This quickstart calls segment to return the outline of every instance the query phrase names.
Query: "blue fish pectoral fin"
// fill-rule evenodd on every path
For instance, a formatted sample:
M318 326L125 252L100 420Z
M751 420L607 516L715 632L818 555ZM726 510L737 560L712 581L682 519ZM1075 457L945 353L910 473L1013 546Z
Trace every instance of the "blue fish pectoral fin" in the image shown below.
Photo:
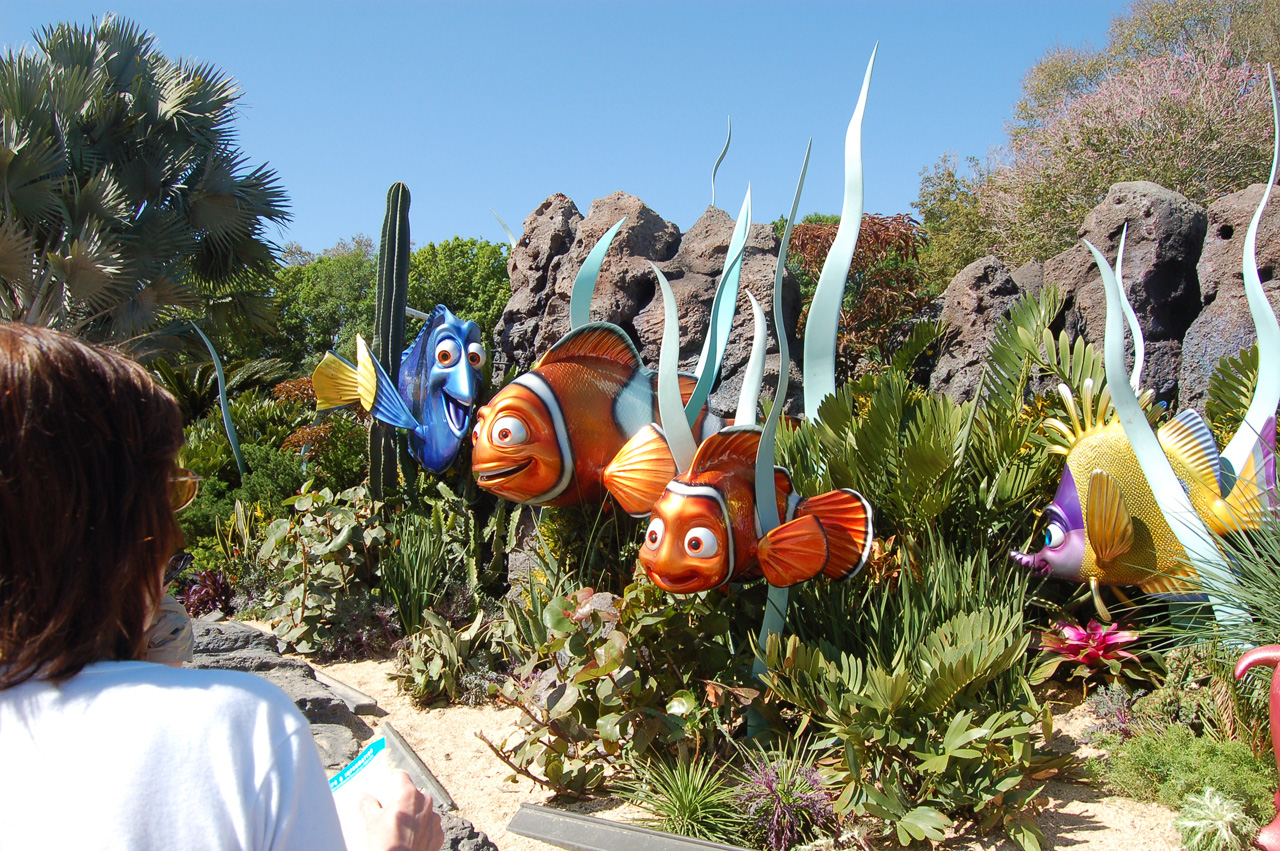
M775 587L787 587L812 578L823 572L830 558L827 536L822 523L811 514L777 526L760 540L757 550L757 559L767 582Z
M325 355L313 373L312 382L316 397L316 407L318 413L345 407L360 401L358 377L356 367L330 350Z
M1131 549L1134 537L1133 522L1119 486L1115 479L1104 471L1095 469L1090 476L1085 513L1086 534L1099 562L1104 565L1113 561Z
M366 342L361 336L357 336L357 377L361 403L373 416L383 423L409 430L415 429L419 424L398 392L395 384L372 355Z

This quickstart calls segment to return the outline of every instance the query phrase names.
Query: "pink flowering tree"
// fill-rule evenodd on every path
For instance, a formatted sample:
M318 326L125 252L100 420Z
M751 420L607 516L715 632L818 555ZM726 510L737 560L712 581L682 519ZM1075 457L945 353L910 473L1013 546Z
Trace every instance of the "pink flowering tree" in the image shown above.
M1080 95L1064 99L1060 107L1033 123L1019 127L1002 153L1003 164L992 170L980 194L980 205L989 220L999 254L1015 262L1050 256L1074 243L1080 223L1115 182L1147 180L1175 190L1202 204L1266 179L1271 147L1271 109L1265 68L1234 58L1227 40L1192 45L1169 54L1144 58L1118 67Z

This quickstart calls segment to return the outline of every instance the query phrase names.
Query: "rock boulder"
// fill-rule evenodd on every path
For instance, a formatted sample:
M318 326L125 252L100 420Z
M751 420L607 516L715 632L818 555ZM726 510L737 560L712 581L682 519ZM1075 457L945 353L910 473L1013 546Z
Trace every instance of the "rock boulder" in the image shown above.
M1179 406L1203 409L1210 379L1222 356L1233 356L1256 342L1256 333L1243 288L1243 245L1250 221L1265 189L1265 184L1255 184L1247 189L1222 198L1208 208L1206 237L1197 269L1204 306L1186 332L1182 346L1183 355L1179 373ZM1280 282L1275 281L1275 271L1280 262L1280 211L1274 193L1260 223L1256 254L1260 277L1273 309L1280 310Z

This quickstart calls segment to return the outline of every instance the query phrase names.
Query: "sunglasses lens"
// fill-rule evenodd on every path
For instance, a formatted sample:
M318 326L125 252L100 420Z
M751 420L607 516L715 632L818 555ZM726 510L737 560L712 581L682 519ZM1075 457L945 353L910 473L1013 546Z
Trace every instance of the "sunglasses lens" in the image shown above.
M174 510L180 510L189 506L194 500L198 492L201 477L185 469L177 472L171 480L171 504Z

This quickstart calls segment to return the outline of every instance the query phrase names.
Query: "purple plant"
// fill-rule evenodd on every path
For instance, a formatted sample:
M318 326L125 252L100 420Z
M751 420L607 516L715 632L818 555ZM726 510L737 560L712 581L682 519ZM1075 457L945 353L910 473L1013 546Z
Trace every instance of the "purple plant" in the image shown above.
M219 609L227 614L232 614L232 589L225 576L220 570L206 570L196 574L184 583L175 596L184 606L190 616L197 617Z
M833 804L834 799L812 762L801 757L798 745L795 751L778 754L748 753L748 763L742 774L742 783L737 794L737 800L744 808L750 832L761 838L769 851L782 851L834 829L837 822Z

